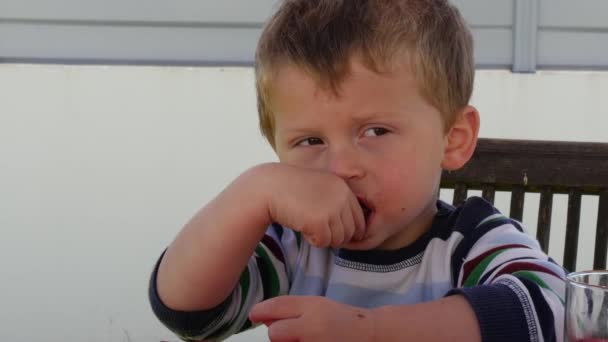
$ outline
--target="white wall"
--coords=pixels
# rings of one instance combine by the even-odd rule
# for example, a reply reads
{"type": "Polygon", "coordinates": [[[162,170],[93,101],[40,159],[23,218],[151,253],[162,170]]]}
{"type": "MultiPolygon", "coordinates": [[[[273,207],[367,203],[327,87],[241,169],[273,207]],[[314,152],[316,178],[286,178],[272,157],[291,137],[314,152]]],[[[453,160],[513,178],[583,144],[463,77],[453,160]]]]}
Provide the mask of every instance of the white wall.
{"type": "MultiPolygon", "coordinates": [[[[253,164],[274,159],[272,152],[258,133],[252,72],[249,68],[106,67],[98,66],[23,65],[0,64],[0,227],[2,234],[0,253],[0,341],[177,341],[154,318],[149,308],[146,291],[149,273],[158,255],[189,217],[240,172],[253,164]]],[[[608,141],[608,107],[604,104],[608,91],[608,72],[543,72],[532,75],[512,74],[505,71],[479,71],[477,77],[474,101],[482,113],[481,136],[544,139],[608,141]]],[[[561,261],[562,242],[552,240],[551,252],[561,261]]],[[[579,267],[591,266],[591,254],[579,259],[579,267]]],[[[593,242],[593,236],[584,232],[580,244],[593,242]]],[[[527,211],[525,219],[535,224],[534,214],[527,211]]],[[[587,217],[597,215],[589,208],[587,217]]],[[[246,336],[233,341],[249,341],[246,336]]]]}

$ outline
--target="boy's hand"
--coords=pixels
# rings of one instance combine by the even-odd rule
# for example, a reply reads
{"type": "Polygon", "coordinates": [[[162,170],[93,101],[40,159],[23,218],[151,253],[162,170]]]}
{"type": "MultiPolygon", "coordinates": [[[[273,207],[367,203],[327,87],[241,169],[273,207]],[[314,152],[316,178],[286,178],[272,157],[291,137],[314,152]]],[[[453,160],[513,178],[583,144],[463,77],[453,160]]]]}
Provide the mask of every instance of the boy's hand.
{"type": "Polygon", "coordinates": [[[349,242],[363,240],[365,233],[365,220],[363,212],[356,196],[350,189],[345,180],[329,172],[301,168],[283,164],[272,164],[268,175],[271,184],[268,204],[269,214],[272,220],[301,233],[304,238],[312,245],[318,247],[344,247],[348,248],[349,242]]]}
{"type": "Polygon", "coordinates": [[[262,323],[268,326],[268,334],[271,342],[304,342],[343,341],[374,341],[374,324],[371,310],[349,306],[331,300],[324,297],[310,296],[280,296],[265,301],[254,306],[249,316],[250,320],[255,323],[262,323]]]}

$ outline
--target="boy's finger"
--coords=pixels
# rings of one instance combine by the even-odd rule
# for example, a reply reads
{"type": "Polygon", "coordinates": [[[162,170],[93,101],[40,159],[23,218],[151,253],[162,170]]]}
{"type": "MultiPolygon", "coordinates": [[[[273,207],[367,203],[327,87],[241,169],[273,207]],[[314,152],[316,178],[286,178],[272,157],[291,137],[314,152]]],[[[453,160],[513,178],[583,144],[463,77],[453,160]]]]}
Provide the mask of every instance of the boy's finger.
{"type": "Polygon", "coordinates": [[[292,319],[288,319],[277,321],[268,327],[268,336],[271,342],[299,342],[301,339],[299,335],[298,335],[301,329],[299,327],[298,321],[301,321],[297,318],[292,319]]]}
{"type": "Polygon", "coordinates": [[[320,248],[327,247],[331,244],[332,240],[332,236],[331,229],[329,222],[326,223],[318,227],[313,237],[314,238],[316,243],[315,246],[320,247],[320,248]]]}
{"type": "Polygon", "coordinates": [[[257,304],[253,307],[249,314],[249,319],[255,323],[261,322],[266,323],[284,319],[300,317],[301,313],[301,305],[302,297],[294,296],[279,296],[267,300],[257,304]]]}
{"type": "Polygon", "coordinates": [[[329,223],[320,224],[312,225],[311,226],[307,233],[303,233],[303,236],[309,244],[315,247],[319,248],[328,247],[331,243],[331,235],[329,223]]]}
{"type": "Polygon", "coordinates": [[[365,237],[366,229],[366,224],[364,215],[363,210],[355,196],[353,196],[353,200],[351,202],[351,210],[353,217],[355,225],[355,229],[354,240],[361,240],[365,237]]]}
{"type": "Polygon", "coordinates": [[[364,238],[361,240],[354,240],[354,239],[347,243],[342,246],[344,248],[352,250],[366,250],[370,248],[369,243],[369,241],[364,238]]]}
{"type": "Polygon", "coordinates": [[[330,225],[329,223],[331,235],[331,242],[330,242],[332,247],[339,247],[344,241],[344,225],[341,219],[341,216],[338,215],[330,220],[330,225]]]}
{"type": "Polygon", "coordinates": [[[344,230],[344,239],[343,243],[345,243],[351,241],[354,235],[356,229],[353,216],[350,210],[344,210],[341,214],[341,219],[343,224],[344,230]]]}

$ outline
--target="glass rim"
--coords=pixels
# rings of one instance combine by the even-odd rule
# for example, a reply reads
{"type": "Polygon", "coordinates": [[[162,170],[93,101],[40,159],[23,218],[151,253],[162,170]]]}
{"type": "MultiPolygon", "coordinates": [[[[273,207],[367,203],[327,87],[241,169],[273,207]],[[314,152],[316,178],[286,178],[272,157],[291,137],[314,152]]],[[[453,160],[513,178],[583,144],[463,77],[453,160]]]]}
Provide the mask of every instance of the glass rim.
{"type": "Polygon", "coordinates": [[[608,278],[608,270],[588,270],[582,271],[572,272],[566,275],[566,279],[567,283],[572,283],[580,286],[589,287],[600,289],[608,291],[608,285],[598,285],[590,284],[575,280],[575,277],[586,275],[604,275],[608,278]]]}

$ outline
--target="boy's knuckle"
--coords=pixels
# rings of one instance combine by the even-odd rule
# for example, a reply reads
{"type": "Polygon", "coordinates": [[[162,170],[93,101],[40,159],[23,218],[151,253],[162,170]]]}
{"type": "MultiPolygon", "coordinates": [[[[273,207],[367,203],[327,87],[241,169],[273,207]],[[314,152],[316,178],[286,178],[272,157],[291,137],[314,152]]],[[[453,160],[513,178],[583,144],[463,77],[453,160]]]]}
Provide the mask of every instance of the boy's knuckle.
{"type": "Polygon", "coordinates": [[[304,224],[300,225],[299,231],[304,235],[306,236],[311,235],[312,232],[310,223],[302,223],[304,224]]]}
{"type": "Polygon", "coordinates": [[[324,223],[325,220],[317,216],[310,218],[310,223],[308,224],[310,232],[313,233],[321,231],[323,227],[324,223]]]}

